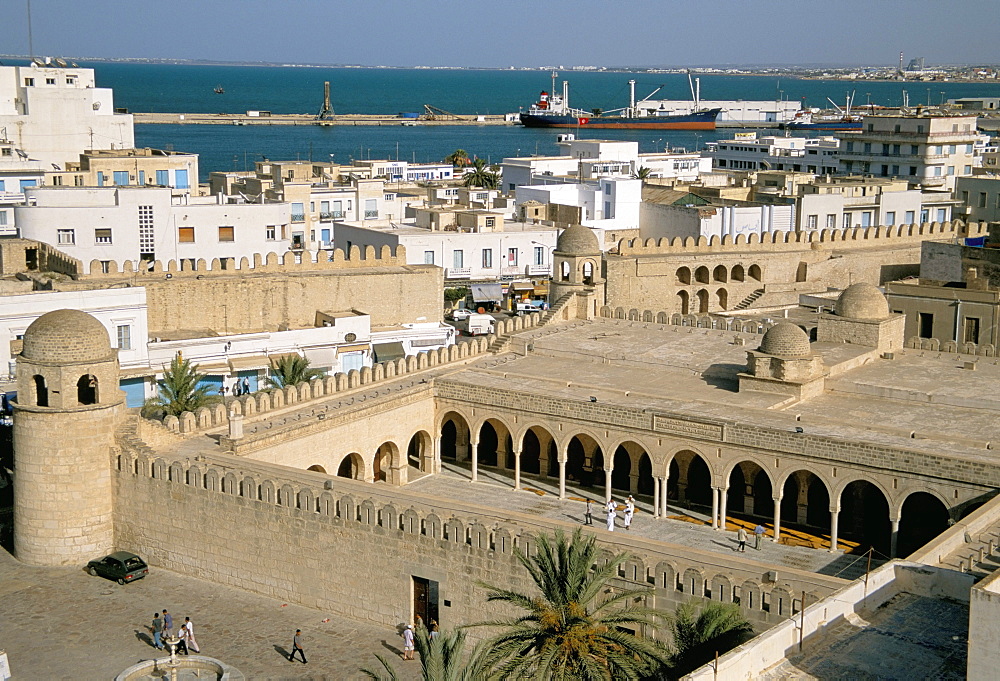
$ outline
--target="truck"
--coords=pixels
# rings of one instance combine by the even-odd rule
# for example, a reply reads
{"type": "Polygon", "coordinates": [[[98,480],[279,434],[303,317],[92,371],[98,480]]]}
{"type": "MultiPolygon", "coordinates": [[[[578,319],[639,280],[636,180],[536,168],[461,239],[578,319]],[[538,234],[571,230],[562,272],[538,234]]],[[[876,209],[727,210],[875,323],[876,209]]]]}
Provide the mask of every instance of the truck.
{"type": "Polygon", "coordinates": [[[468,319],[468,332],[469,336],[486,335],[493,333],[495,328],[495,321],[491,315],[476,313],[470,315],[468,319]]]}

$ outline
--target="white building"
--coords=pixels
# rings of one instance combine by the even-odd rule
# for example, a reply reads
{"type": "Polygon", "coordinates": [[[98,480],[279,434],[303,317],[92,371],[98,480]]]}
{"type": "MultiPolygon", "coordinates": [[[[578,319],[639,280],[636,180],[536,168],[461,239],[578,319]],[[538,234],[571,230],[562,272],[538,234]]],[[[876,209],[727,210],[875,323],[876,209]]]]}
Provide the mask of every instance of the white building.
{"type": "Polygon", "coordinates": [[[798,230],[805,231],[823,229],[920,224],[934,221],[941,223],[952,219],[953,210],[957,204],[948,193],[910,189],[908,181],[869,177],[850,176],[817,179],[810,183],[798,185],[799,195],[796,199],[798,230]]]}
{"type": "Polygon", "coordinates": [[[953,191],[956,177],[971,175],[975,162],[975,146],[980,140],[975,116],[958,115],[924,112],[913,115],[899,116],[864,116],[862,131],[844,138],[840,153],[841,170],[846,174],[870,174],[880,177],[894,177],[903,179],[927,189],[953,191]]]}
{"type": "Polygon", "coordinates": [[[719,170],[778,170],[821,174],[836,173],[840,171],[838,156],[840,141],[832,137],[807,138],[801,137],[758,136],[755,132],[737,133],[733,139],[706,143],[706,155],[711,158],[712,167],[719,170]]]}
{"type": "MultiPolygon", "coordinates": [[[[720,124],[763,123],[779,123],[792,120],[801,109],[801,102],[782,100],[745,101],[721,100],[698,100],[697,109],[722,109],[716,120],[720,124]]],[[[689,100],[642,100],[635,105],[639,108],[648,111],[648,115],[686,115],[696,111],[696,102],[689,100]]]]}
{"type": "MultiPolygon", "coordinates": [[[[603,249],[612,244],[606,242],[608,233],[619,233],[626,230],[638,230],[640,220],[640,206],[642,202],[642,181],[625,177],[606,177],[593,182],[523,186],[517,188],[515,193],[517,209],[520,215],[520,207],[530,202],[579,208],[579,215],[564,222],[581,224],[594,230],[603,249]]],[[[609,239],[616,243],[618,236],[609,239]]]]}
{"type": "Polygon", "coordinates": [[[30,157],[48,164],[61,164],[75,160],[87,149],[120,149],[134,147],[133,118],[130,114],[115,114],[112,90],[105,88],[96,88],[94,69],[69,67],[59,60],[60,65],[52,64],[21,66],[0,66],[0,136],[30,157]]]}
{"type": "Polygon", "coordinates": [[[30,158],[25,154],[18,154],[12,142],[0,141],[0,235],[16,235],[14,206],[23,202],[25,189],[43,184],[46,164],[30,158]]]}
{"type": "Polygon", "coordinates": [[[137,268],[140,260],[187,260],[194,264],[202,258],[209,264],[214,258],[252,258],[254,254],[283,253],[291,248],[289,203],[254,204],[222,195],[203,197],[179,194],[168,188],[137,188],[35,187],[25,190],[27,204],[13,208],[21,237],[46,243],[81,261],[85,272],[89,272],[94,260],[102,263],[132,261],[137,268]]]}
{"type": "MultiPolygon", "coordinates": [[[[368,177],[384,179],[389,182],[418,182],[442,180],[449,180],[456,177],[454,167],[449,163],[437,163],[421,164],[411,163],[404,160],[393,160],[382,159],[378,160],[354,160],[352,166],[367,170],[368,177]]],[[[347,172],[346,168],[341,172],[347,172]]]]}
{"type": "Polygon", "coordinates": [[[335,228],[335,238],[339,248],[374,246],[377,252],[386,245],[393,249],[400,245],[405,247],[407,264],[433,264],[444,268],[446,280],[498,280],[551,275],[552,254],[556,241],[556,232],[554,228],[504,220],[503,215],[486,211],[458,210],[455,225],[444,225],[440,228],[419,227],[416,223],[376,222],[337,222],[335,228]]]}
{"type": "Polygon", "coordinates": [[[738,236],[762,235],[778,231],[795,230],[795,207],[790,204],[779,205],[740,201],[713,201],[682,190],[667,190],[657,191],[657,200],[647,200],[642,203],[640,235],[642,239],[717,237],[729,236],[734,239],[738,236]]]}

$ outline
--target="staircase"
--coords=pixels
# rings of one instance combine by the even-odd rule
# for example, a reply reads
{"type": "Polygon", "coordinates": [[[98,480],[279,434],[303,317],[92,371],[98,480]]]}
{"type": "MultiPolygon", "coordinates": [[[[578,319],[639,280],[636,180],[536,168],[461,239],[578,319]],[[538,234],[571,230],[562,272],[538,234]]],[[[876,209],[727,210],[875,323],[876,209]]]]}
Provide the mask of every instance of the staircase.
{"type": "Polygon", "coordinates": [[[760,298],[765,293],[765,289],[761,288],[755,290],[732,309],[732,310],[737,311],[744,310],[748,308],[760,298]]]}
{"type": "MultiPolygon", "coordinates": [[[[541,318],[538,324],[529,329],[537,329],[544,326],[561,314],[562,310],[574,299],[576,293],[568,293],[560,298],[541,318]]],[[[509,351],[513,334],[509,333],[498,334],[487,348],[487,352],[491,354],[502,354],[509,351]]]]}

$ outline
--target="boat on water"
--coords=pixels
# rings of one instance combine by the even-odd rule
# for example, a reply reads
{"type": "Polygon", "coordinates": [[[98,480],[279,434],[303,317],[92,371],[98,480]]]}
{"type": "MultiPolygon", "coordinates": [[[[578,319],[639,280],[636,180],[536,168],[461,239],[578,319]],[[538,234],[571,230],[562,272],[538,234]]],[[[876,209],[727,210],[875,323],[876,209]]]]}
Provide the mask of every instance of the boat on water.
{"type": "Polygon", "coordinates": [[[216,86],[212,90],[217,94],[224,94],[225,90],[221,84],[216,86]]]}
{"type": "MultiPolygon", "coordinates": [[[[662,114],[656,111],[637,107],[635,99],[635,80],[630,80],[630,103],[628,107],[607,112],[574,109],[569,106],[568,81],[563,81],[563,94],[555,94],[555,80],[559,74],[552,72],[552,93],[542,91],[539,98],[528,111],[520,113],[520,121],[525,127],[548,128],[552,127],[563,128],[645,129],[714,130],[721,108],[701,110],[697,105],[697,96],[692,85],[692,92],[696,102],[695,111],[685,114],[662,114]]],[[[661,88],[642,100],[648,99],[661,88]]]]}
{"type": "Polygon", "coordinates": [[[821,113],[817,111],[802,111],[796,114],[794,118],[784,125],[785,129],[807,131],[860,131],[862,127],[862,116],[850,112],[853,101],[853,92],[847,99],[845,108],[841,108],[831,100],[827,98],[834,107],[836,113],[821,113]]]}

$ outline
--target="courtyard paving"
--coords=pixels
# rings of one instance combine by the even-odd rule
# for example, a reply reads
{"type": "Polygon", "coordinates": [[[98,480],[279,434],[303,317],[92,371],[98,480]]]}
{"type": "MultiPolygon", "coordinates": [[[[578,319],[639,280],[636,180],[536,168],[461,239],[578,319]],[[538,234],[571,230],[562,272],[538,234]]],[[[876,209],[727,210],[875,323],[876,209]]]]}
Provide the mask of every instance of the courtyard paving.
{"type": "MultiPolygon", "coordinates": [[[[471,470],[468,464],[444,461],[441,475],[423,477],[408,485],[407,490],[421,492],[428,496],[449,498],[488,506],[492,509],[521,512],[543,518],[584,522],[585,498],[595,499],[593,514],[595,525],[604,526],[603,489],[582,488],[567,484],[567,500],[560,501],[558,497],[558,480],[522,475],[522,490],[513,490],[513,471],[480,467],[477,482],[471,483],[471,470]]],[[[653,519],[652,499],[639,496],[637,500],[637,511],[628,534],[646,538],[731,555],[737,550],[735,517],[727,516],[727,532],[710,528],[708,515],[672,506],[668,507],[668,519],[653,519]]],[[[752,549],[752,536],[746,552],[747,559],[852,580],[864,574],[867,566],[867,556],[849,554],[801,545],[777,544],[770,539],[763,541],[760,551],[752,549]]],[[[812,540],[821,542],[823,538],[788,532],[783,528],[782,533],[805,542],[812,540]]],[[[616,531],[624,531],[620,510],[616,531]]],[[[616,492],[615,497],[622,505],[626,496],[616,492]]],[[[421,474],[411,467],[411,479],[421,474]]],[[[872,569],[884,561],[872,560],[872,569]]],[[[769,534],[772,526],[766,524],[769,534]]]]}
{"type": "Polygon", "coordinates": [[[395,629],[362,623],[328,612],[290,604],[155,568],[143,580],[124,586],[85,573],[81,567],[41,568],[24,566],[0,548],[0,649],[7,652],[13,681],[30,681],[55,679],[110,680],[126,668],[140,661],[162,656],[152,646],[148,629],[153,612],[167,608],[174,616],[176,629],[186,615],[191,617],[202,654],[222,660],[240,670],[248,680],[350,680],[366,678],[359,673],[361,667],[380,668],[374,654],[380,653],[392,661],[401,680],[419,679],[419,661],[403,662],[400,657],[403,642],[395,629]],[[302,629],[308,664],[288,662],[287,655],[295,628],[302,629]]]}

